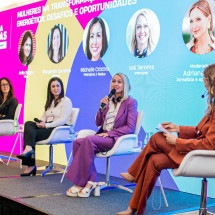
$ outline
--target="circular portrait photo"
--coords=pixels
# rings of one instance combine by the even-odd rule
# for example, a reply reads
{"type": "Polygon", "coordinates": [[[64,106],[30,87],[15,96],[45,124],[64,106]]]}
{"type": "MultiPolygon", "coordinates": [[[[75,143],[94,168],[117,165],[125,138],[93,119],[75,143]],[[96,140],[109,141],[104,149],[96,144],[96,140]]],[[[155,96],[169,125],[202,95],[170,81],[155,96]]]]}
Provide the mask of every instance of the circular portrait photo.
{"type": "Polygon", "coordinates": [[[21,63],[26,66],[30,64],[32,62],[35,55],[36,49],[36,42],[35,37],[32,31],[29,30],[24,32],[23,33],[20,38],[18,46],[19,58],[21,63]]]}
{"type": "Polygon", "coordinates": [[[103,18],[99,17],[95,17],[88,23],[85,29],[83,37],[83,46],[84,52],[88,59],[92,61],[97,61],[101,58],[103,57],[107,50],[110,36],[109,28],[106,22],[103,18]]]}
{"type": "Polygon", "coordinates": [[[214,50],[215,46],[214,27],[213,19],[214,20],[213,14],[215,14],[215,2],[212,0],[200,0],[194,3],[193,3],[185,15],[182,26],[182,33],[183,39],[188,49],[193,53],[202,55],[203,54],[209,53],[214,50]]]}
{"type": "Polygon", "coordinates": [[[61,24],[56,24],[51,30],[48,36],[47,41],[47,53],[49,57],[50,60],[54,63],[59,63],[63,60],[66,55],[68,49],[68,45],[69,41],[67,31],[65,27],[61,24]]]}
{"type": "Polygon", "coordinates": [[[128,48],[131,53],[134,57],[140,58],[144,58],[150,55],[155,49],[158,43],[160,35],[160,26],[159,21],[156,15],[152,10],[148,9],[141,9],[134,13],[129,22],[127,27],[126,40],[128,48]]]}

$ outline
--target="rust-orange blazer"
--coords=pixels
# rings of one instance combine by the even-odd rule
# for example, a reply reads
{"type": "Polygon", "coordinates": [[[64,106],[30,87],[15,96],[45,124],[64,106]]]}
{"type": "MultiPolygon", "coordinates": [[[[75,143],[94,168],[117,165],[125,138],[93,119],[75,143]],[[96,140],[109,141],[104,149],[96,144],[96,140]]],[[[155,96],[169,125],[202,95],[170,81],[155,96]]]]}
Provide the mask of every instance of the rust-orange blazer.
{"type": "Polygon", "coordinates": [[[180,126],[180,131],[177,139],[176,140],[176,147],[173,147],[173,148],[169,154],[169,155],[173,161],[174,160],[176,163],[180,164],[182,160],[186,154],[187,153],[193,150],[215,150],[215,108],[210,116],[204,116],[197,126],[196,127],[190,126],[180,126]]]}

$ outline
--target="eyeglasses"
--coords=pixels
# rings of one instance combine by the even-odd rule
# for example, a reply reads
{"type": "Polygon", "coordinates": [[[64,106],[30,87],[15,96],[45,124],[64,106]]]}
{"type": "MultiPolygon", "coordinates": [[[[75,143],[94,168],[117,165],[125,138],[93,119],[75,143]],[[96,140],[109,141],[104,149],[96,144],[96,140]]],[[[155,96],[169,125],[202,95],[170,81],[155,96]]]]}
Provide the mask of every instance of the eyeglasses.
{"type": "Polygon", "coordinates": [[[8,87],[10,85],[7,83],[5,84],[1,84],[0,86],[3,87],[8,87]]]}

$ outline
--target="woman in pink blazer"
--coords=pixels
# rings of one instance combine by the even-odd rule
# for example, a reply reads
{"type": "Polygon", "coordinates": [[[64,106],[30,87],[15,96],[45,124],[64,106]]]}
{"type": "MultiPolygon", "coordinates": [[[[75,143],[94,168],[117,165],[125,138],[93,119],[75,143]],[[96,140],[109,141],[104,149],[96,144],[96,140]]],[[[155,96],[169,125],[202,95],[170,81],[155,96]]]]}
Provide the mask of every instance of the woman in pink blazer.
{"type": "Polygon", "coordinates": [[[110,90],[116,89],[114,94],[110,99],[107,95],[101,100],[101,104],[103,104],[97,113],[96,118],[96,125],[101,127],[96,134],[82,138],[76,139],[73,144],[73,159],[66,176],[74,185],[66,191],[68,196],[77,197],[89,197],[92,190],[98,186],[97,174],[96,169],[94,163],[95,154],[99,152],[110,150],[113,146],[116,140],[122,135],[134,133],[137,117],[137,103],[135,99],[131,98],[128,94],[130,89],[130,85],[127,76],[121,73],[116,73],[113,77],[110,84],[110,90]]]}
{"type": "Polygon", "coordinates": [[[128,207],[127,210],[117,213],[117,215],[133,215],[136,211],[136,214],[143,214],[145,210],[147,201],[158,177],[163,169],[174,168],[178,168],[186,153],[191,151],[200,149],[207,150],[215,150],[215,77],[215,63],[207,67],[204,71],[204,84],[208,92],[208,107],[205,115],[196,127],[188,126],[180,126],[167,122],[162,124],[165,128],[171,132],[178,132],[178,137],[170,133],[166,134],[160,132],[153,134],[146,146],[128,170],[128,173],[121,173],[122,177],[129,181],[136,182],[136,186],[128,207]]]}

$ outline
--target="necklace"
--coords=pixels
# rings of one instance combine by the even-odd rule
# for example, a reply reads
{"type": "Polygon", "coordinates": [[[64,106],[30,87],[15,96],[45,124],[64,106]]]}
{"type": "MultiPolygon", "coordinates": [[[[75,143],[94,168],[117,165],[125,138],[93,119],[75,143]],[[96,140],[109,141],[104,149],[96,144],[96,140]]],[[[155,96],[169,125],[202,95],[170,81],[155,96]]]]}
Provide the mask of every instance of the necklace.
{"type": "Polygon", "coordinates": [[[212,51],[212,48],[209,43],[207,49],[208,50],[203,50],[203,48],[200,52],[197,42],[194,46],[195,52],[197,54],[204,54],[208,53],[212,51]]]}

